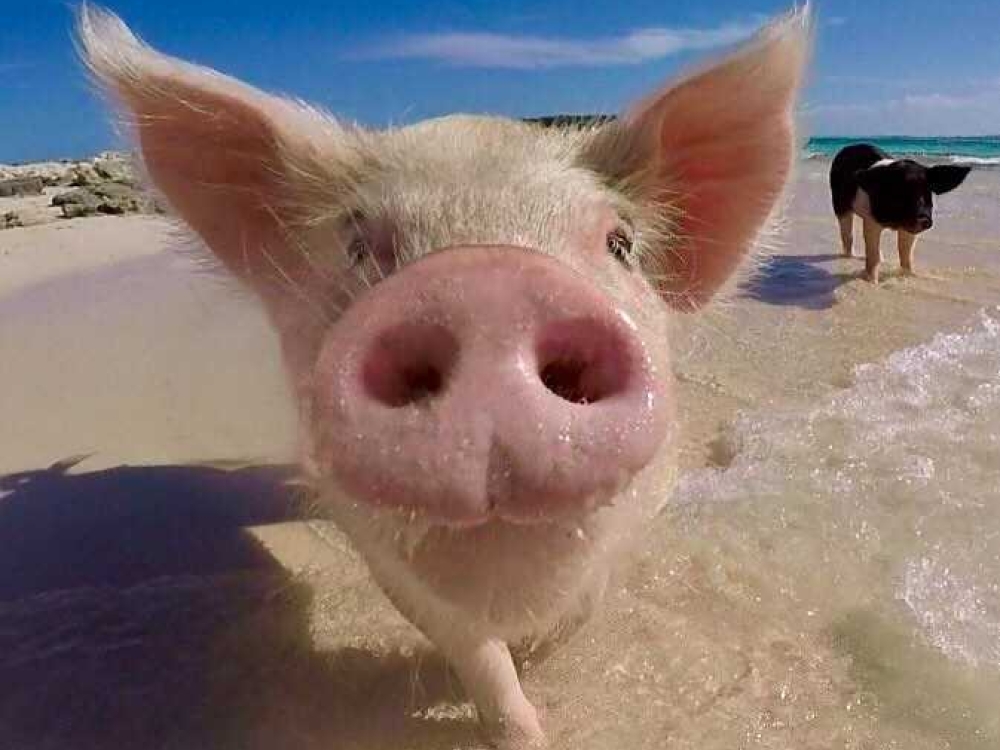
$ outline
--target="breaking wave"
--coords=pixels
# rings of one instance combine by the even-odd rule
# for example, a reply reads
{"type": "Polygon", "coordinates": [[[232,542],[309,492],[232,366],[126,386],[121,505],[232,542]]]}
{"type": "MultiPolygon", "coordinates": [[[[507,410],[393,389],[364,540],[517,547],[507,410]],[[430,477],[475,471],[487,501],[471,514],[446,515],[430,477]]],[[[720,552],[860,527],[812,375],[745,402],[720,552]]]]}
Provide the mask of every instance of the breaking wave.
{"type": "Polygon", "coordinates": [[[784,541],[775,564],[786,570],[798,567],[802,589],[821,589],[845,609],[858,605],[861,598],[875,598],[884,615],[898,619],[947,657],[974,667],[1000,669],[1000,308],[984,309],[961,331],[938,335],[926,344],[896,352],[883,361],[855,367],[853,384],[809,408],[742,415],[729,435],[732,463],[726,468],[695,471],[682,480],[678,502],[707,505],[733,501],[753,508],[754,518],[784,541]]]}

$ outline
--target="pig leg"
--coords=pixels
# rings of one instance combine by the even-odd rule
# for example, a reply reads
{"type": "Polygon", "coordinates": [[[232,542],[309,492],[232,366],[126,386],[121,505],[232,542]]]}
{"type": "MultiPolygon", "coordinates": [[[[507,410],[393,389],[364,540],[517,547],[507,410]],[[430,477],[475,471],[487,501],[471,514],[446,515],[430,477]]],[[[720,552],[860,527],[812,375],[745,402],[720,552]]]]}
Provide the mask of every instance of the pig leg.
{"type": "MultiPolygon", "coordinates": [[[[506,643],[457,625],[451,612],[423,610],[419,618],[410,618],[439,649],[458,676],[468,696],[476,705],[480,720],[489,739],[501,750],[526,750],[546,747],[546,742],[535,709],[523,693],[511,654],[506,643]]],[[[412,609],[401,610],[408,616],[412,609]]]]}
{"type": "Polygon", "coordinates": [[[451,640],[439,642],[439,646],[455,670],[480,714],[480,719],[488,735],[503,750],[523,750],[545,747],[545,740],[535,709],[523,694],[511,655],[506,644],[496,639],[456,638],[452,636],[451,640]]]}
{"type": "Polygon", "coordinates": [[[916,235],[899,229],[898,234],[898,250],[901,269],[902,274],[909,276],[915,275],[913,268],[913,251],[916,239],[916,235]]]}
{"type": "Polygon", "coordinates": [[[854,216],[853,212],[848,212],[837,217],[839,225],[842,248],[842,254],[846,257],[853,257],[853,234],[854,216]]]}
{"type": "Polygon", "coordinates": [[[883,227],[872,219],[864,218],[863,223],[863,230],[865,245],[866,263],[865,278],[874,284],[879,284],[879,266],[881,261],[880,248],[880,240],[883,227]]]}
{"type": "Polygon", "coordinates": [[[535,709],[524,695],[513,659],[506,643],[477,631],[474,627],[467,627],[450,607],[429,606],[415,591],[399,584],[408,580],[404,574],[391,578],[390,570],[382,567],[377,559],[369,558],[370,569],[377,582],[393,580],[395,585],[381,587],[394,606],[437,647],[458,676],[468,696],[476,706],[482,726],[491,742],[500,750],[534,750],[546,747],[546,741],[535,709]]]}
{"type": "Polygon", "coordinates": [[[546,747],[545,737],[540,727],[535,709],[523,694],[515,666],[530,661],[536,663],[543,661],[558,646],[570,638],[591,618],[607,587],[607,575],[594,582],[592,589],[586,592],[576,606],[542,642],[516,652],[500,640],[472,637],[464,640],[456,638],[451,624],[446,635],[435,641],[458,674],[470,697],[476,704],[485,729],[502,750],[517,750],[546,747]]]}

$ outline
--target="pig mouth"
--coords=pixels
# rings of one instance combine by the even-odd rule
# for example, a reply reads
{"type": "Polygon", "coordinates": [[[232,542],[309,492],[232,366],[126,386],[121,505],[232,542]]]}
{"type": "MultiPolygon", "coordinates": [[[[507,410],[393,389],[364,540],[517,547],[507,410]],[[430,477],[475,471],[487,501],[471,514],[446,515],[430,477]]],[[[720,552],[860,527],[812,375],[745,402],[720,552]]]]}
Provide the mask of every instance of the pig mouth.
{"type": "Polygon", "coordinates": [[[516,526],[575,525],[601,507],[613,504],[614,498],[622,493],[630,478],[626,476],[596,488],[585,497],[567,505],[536,494],[529,499],[520,491],[515,466],[509,452],[499,443],[493,443],[489,452],[485,497],[485,512],[478,517],[463,521],[454,522],[450,519],[441,519],[438,524],[455,528],[474,528],[492,523],[499,523],[516,526]]]}
{"type": "Polygon", "coordinates": [[[530,528],[577,529],[598,511],[615,505],[617,499],[625,494],[633,478],[627,472],[569,504],[544,496],[544,490],[531,491],[520,488],[517,473],[509,451],[500,442],[494,442],[489,450],[485,480],[477,493],[479,501],[462,504],[463,513],[444,512],[427,506],[426,502],[416,502],[404,495],[396,495],[390,500],[384,497],[358,499],[350,489],[344,487],[329,470],[323,472],[326,495],[336,504],[346,503],[374,519],[383,519],[395,527],[408,526],[420,529],[436,529],[452,533],[479,533],[493,529],[530,528]]]}

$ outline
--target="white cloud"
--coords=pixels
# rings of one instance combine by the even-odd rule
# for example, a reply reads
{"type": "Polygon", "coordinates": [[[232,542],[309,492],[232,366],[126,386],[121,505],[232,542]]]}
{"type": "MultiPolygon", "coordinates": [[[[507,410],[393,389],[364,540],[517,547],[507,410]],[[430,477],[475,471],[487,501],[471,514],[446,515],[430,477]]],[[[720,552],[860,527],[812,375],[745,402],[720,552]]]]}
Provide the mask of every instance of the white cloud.
{"type": "Polygon", "coordinates": [[[982,93],[960,96],[938,93],[931,93],[927,94],[908,94],[896,102],[903,107],[938,109],[945,108],[950,109],[963,107],[981,103],[988,100],[988,96],[982,93]]]}
{"type": "Polygon", "coordinates": [[[538,68],[629,65],[660,59],[685,51],[709,49],[734,43],[748,37],[758,26],[744,23],[731,23],[712,29],[676,29],[656,27],[639,29],[623,36],[586,39],[508,35],[482,32],[418,34],[400,36],[358,51],[354,56],[369,59],[431,59],[455,65],[480,67],[526,69],[538,68]]]}
{"type": "Polygon", "coordinates": [[[819,104],[803,106],[802,115],[813,124],[813,129],[818,132],[841,135],[911,134],[916,135],[951,135],[995,133],[1000,131],[1000,87],[995,85],[959,93],[930,92],[910,93],[901,96],[862,103],[819,104]]]}
{"type": "Polygon", "coordinates": [[[848,103],[844,104],[835,104],[803,105],[801,113],[806,116],[812,116],[828,114],[835,114],[837,115],[848,114],[871,113],[879,111],[884,105],[856,103],[848,103]]]}
{"type": "Polygon", "coordinates": [[[988,89],[961,94],[935,92],[923,93],[911,93],[887,99],[865,103],[851,103],[808,105],[803,107],[803,113],[808,115],[823,114],[845,114],[891,112],[898,112],[910,110],[946,110],[981,106],[1000,105],[1000,91],[988,89]]]}
{"type": "Polygon", "coordinates": [[[923,84],[920,80],[895,76],[860,75],[854,74],[834,74],[822,76],[820,80],[840,86],[845,85],[855,87],[860,85],[871,86],[882,86],[896,89],[917,87],[923,84]]]}

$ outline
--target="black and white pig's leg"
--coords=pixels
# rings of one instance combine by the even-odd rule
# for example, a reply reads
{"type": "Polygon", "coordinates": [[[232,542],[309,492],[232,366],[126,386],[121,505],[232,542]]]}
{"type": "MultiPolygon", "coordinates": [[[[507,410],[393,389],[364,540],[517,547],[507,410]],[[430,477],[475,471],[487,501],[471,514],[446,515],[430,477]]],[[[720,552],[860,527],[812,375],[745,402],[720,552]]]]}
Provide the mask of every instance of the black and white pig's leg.
{"type": "Polygon", "coordinates": [[[837,216],[839,226],[843,257],[853,257],[854,214],[851,210],[837,216]]]}
{"type": "Polygon", "coordinates": [[[915,275],[913,264],[913,253],[917,235],[903,230],[898,230],[898,249],[900,265],[902,274],[909,276],[915,275]]]}
{"type": "Polygon", "coordinates": [[[874,284],[879,284],[879,268],[881,261],[880,242],[883,226],[869,218],[863,218],[863,230],[865,245],[866,267],[865,278],[874,284]]]}

